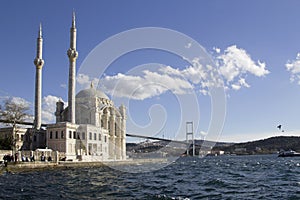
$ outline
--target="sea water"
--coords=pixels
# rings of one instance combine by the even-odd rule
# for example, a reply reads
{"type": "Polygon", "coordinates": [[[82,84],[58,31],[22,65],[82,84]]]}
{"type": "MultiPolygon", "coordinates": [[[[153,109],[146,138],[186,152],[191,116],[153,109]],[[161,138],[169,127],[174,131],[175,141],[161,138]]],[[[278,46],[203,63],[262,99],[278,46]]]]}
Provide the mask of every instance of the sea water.
{"type": "MultiPolygon", "coordinates": [[[[5,173],[0,176],[0,198],[3,199],[300,199],[300,157],[286,158],[280,158],[275,155],[257,155],[253,156],[221,156],[200,158],[194,157],[189,157],[181,158],[158,170],[146,172],[138,172],[133,165],[124,166],[127,171],[134,170],[130,173],[113,169],[109,167],[75,168],[10,174],[12,173],[5,173]]],[[[151,169],[151,162],[142,166],[151,169]]]]}

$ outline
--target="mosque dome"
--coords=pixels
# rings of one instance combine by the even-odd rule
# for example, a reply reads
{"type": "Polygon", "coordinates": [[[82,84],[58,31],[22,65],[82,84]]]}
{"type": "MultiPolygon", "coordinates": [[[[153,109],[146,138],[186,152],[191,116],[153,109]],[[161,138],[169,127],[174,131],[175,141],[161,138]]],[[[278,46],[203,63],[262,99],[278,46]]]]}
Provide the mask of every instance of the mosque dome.
{"type": "Polygon", "coordinates": [[[100,98],[109,99],[109,97],[103,92],[92,87],[91,88],[82,90],[81,91],[77,93],[76,98],[87,98],[96,97],[100,98]]]}

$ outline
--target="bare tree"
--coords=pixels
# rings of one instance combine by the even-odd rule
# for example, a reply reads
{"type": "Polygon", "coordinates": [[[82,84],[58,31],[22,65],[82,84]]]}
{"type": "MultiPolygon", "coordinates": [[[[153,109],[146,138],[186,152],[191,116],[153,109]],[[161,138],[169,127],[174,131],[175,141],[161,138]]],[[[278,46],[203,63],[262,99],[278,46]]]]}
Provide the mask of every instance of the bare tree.
{"type": "Polygon", "coordinates": [[[9,142],[11,142],[10,146],[11,146],[14,151],[16,152],[17,133],[18,131],[18,123],[22,123],[32,115],[28,114],[29,110],[29,105],[24,99],[18,98],[10,98],[5,101],[3,106],[0,107],[0,119],[7,125],[12,127],[13,132],[12,137],[13,138],[9,140],[5,139],[9,142]]]}

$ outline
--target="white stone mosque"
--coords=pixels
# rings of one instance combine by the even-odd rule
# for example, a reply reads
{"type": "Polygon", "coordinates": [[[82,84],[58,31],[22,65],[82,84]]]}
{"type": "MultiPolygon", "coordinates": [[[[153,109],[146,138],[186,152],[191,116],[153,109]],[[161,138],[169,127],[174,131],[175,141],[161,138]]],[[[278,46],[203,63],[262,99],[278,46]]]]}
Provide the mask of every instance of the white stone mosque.
{"type": "MultiPolygon", "coordinates": [[[[41,128],[42,73],[42,69],[44,64],[42,57],[42,51],[43,41],[41,24],[40,27],[37,42],[37,54],[34,63],[36,67],[35,102],[34,127],[18,131],[18,134],[24,134],[17,138],[20,140],[19,149],[29,149],[34,150],[38,148],[47,148],[60,153],[60,157],[64,157],[67,160],[100,161],[115,160],[126,160],[126,110],[125,106],[115,107],[113,102],[101,91],[93,87],[92,82],[89,89],[85,89],[78,92],[75,97],[76,73],[76,61],[78,54],[76,47],[76,31],[75,14],[73,11],[72,24],[70,31],[70,47],[67,52],[69,60],[68,98],[68,107],[64,107],[64,103],[60,101],[56,103],[56,123],[46,125],[46,129],[41,128]]],[[[2,129],[0,134],[9,130],[2,129]]]]}

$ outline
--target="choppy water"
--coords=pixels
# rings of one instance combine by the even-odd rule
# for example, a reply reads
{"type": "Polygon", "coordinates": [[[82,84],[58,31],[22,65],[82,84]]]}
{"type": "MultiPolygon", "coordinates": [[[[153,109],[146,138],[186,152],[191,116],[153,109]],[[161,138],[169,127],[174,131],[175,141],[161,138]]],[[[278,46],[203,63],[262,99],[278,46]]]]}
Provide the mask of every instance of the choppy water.
{"type": "MultiPolygon", "coordinates": [[[[146,173],[126,173],[114,170],[107,167],[71,169],[51,171],[19,173],[17,174],[4,174],[0,176],[0,198],[5,199],[186,199],[293,199],[300,199],[300,157],[296,158],[279,158],[274,155],[266,156],[231,156],[199,158],[183,158],[159,170],[146,173]]],[[[124,166],[129,168],[132,166],[124,166]]]]}

